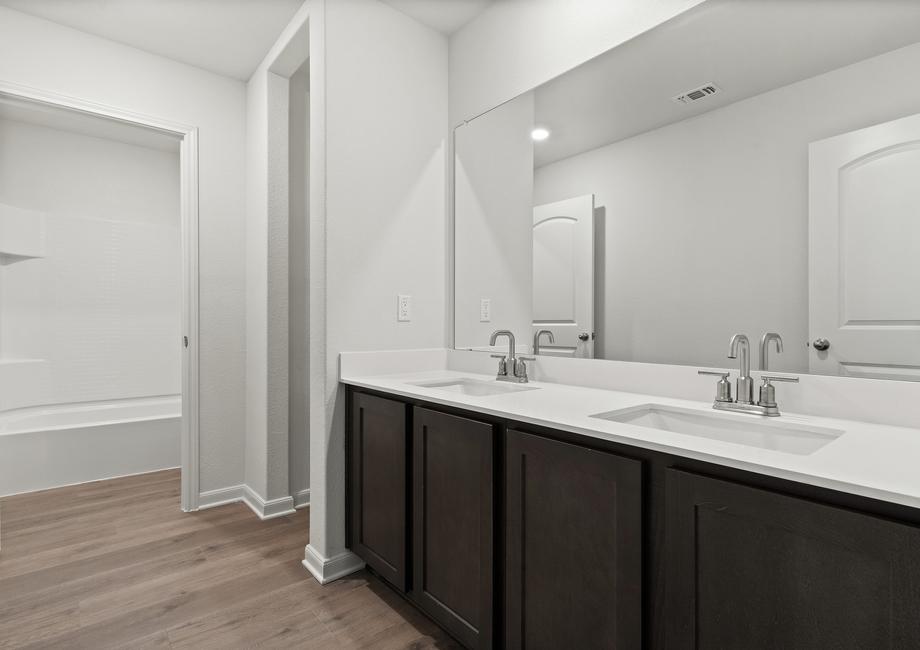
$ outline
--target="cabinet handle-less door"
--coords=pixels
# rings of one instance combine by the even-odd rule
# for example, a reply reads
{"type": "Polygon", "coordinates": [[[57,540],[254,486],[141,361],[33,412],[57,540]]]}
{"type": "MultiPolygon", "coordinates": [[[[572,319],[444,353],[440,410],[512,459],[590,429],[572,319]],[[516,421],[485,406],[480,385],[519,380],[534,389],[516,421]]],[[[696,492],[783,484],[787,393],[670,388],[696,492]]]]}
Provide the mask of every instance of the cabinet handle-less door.
{"type": "Polygon", "coordinates": [[[403,591],[407,590],[407,542],[406,538],[407,464],[407,439],[406,404],[357,392],[353,399],[348,445],[349,494],[351,519],[350,525],[351,549],[382,577],[403,591]]]}
{"type": "Polygon", "coordinates": [[[665,547],[668,603],[664,615],[668,648],[920,648],[920,532],[918,528],[840,508],[675,469],[668,469],[666,480],[666,542],[665,547]]]}
{"type": "Polygon", "coordinates": [[[476,420],[416,407],[413,413],[413,572],[411,598],[423,609],[469,648],[492,648],[493,604],[493,461],[494,427],[476,420]]]}
{"type": "Polygon", "coordinates": [[[642,647],[642,571],[641,462],[628,458],[509,429],[506,446],[505,646],[510,649],[603,648],[631,649],[642,647]]]}

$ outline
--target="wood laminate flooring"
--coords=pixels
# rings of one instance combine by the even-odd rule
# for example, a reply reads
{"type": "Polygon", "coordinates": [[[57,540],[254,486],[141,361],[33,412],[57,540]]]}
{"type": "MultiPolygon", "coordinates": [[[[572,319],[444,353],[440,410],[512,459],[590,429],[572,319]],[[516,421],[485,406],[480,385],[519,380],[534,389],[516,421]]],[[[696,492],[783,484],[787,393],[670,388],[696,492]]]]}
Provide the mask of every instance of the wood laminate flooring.
{"type": "Polygon", "coordinates": [[[0,499],[0,648],[338,648],[454,648],[459,647],[437,627],[369,573],[362,572],[321,587],[300,564],[308,537],[308,511],[262,522],[244,504],[233,504],[186,514],[179,510],[179,472],[170,470],[0,499]]]}

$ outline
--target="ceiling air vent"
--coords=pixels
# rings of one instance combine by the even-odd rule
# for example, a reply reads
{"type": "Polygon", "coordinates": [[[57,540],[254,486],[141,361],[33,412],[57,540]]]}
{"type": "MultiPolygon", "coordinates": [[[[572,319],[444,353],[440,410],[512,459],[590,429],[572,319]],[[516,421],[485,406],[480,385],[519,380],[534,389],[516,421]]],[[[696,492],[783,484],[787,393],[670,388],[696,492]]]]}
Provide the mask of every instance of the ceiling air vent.
{"type": "Polygon", "coordinates": [[[710,83],[694,89],[685,92],[672,98],[673,101],[683,104],[691,104],[721,92],[719,88],[714,84],[710,83]]]}

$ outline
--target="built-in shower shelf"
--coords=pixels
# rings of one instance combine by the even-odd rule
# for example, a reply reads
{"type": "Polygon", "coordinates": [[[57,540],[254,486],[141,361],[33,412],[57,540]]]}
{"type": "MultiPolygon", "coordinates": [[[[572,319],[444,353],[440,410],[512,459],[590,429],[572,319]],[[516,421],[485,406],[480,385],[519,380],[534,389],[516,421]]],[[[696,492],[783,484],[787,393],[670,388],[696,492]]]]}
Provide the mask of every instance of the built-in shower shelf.
{"type": "Polygon", "coordinates": [[[45,256],[45,213],[0,203],[0,265],[8,265],[13,263],[31,259],[41,258],[45,256]]]}

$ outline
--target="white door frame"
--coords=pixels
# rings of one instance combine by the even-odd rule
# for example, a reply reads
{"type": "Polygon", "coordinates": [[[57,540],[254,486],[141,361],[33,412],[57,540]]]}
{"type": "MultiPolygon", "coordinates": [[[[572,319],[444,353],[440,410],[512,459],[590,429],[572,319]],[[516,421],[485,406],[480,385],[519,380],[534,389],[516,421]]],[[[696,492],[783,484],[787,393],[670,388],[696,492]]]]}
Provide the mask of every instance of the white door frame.
{"type": "Polygon", "coordinates": [[[199,264],[198,128],[191,126],[141,114],[119,108],[0,80],[0,96],[7,97],[74,111],[160,131],[180,137],[180,207],[182,254],[182,322],[184,336],[188,336],[188,345],[182,348],[181,487],[181,507],[184,512],[198,510],[199,492],[199,264]]]}

